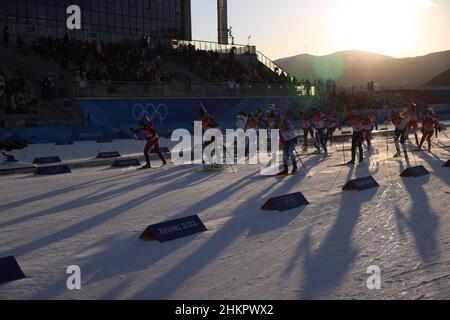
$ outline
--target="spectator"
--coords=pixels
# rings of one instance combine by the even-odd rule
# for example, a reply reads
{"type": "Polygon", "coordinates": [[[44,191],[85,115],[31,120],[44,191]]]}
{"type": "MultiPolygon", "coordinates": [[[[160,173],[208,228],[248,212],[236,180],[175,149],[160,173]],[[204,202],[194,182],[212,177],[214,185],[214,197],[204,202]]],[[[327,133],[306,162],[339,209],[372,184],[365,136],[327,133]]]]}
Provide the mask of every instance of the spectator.
{"type": "Polygon", "coordinates": [[[232,47],[229,53],[229,58],[230,60],[234,60],[236,53],[236,47],[232,47]]]}

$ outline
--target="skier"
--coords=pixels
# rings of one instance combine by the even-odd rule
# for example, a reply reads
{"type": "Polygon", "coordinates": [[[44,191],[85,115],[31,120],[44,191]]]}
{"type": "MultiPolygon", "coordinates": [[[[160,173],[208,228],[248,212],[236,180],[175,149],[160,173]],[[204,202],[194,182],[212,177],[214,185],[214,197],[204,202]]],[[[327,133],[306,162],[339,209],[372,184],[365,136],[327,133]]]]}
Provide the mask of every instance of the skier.
{"type": "Polygon", "coordinates": [[[167,163],[164,157],[159,148],[159,137],[156,130],[153,125],[151,121],[146,122],[143,120],[139,120],[139,127],[135,129],[130,127],[130,130],[135,134],[140,132],[146,137],[147,141],[144,150],[144,154],[146,161],[146,165],[141,168],[146,169],[151,168],[150,159],[149,153],[154,150],[160,158],[163,163],[164,167],[167,163]]]}
{"type": "Polygon", "coordinates": [[[297,160],[295,154],[295,149],[297,141],[297,134],[291,124],[287,119],[283,117],[280,122],[279,128],[280,132],[280,143],[283,144],[283,160],[284,170],[277,175],[284,176],[288,175],[289,165],[288,161],[290,157],[293,163],[293,167],[292,174],[294,174],[298,171],[297,164],[297,160]]]}
{"type": "Polygon", "coordinates": [[[359,156],[359,163],[362,163],[364,161],[363,150],[362,146],[364,138],[363,133],[364,128],[360,117],[355,114],[351,111],[348,114],[348,119],[349,123],[353,130],[352,139],[352,160],[347,163],[347,164],[352,165],[354,165],[356,160],[356,148],[358,148],[359,156]]]}
{"type": "Polygon", "coordinates": [[[327,129],[326,136],[326,143],[327,143],[329,139],[330,142],[330,146],[332,146],[334,133],[336,129],[336,122],[333,117],[329,116],[328,116],[325,121],[325,125],[327,129]]]}
{"type": "MultiPolygon", "coordinates": [[[[218,123],[213,116],[209,114],[203,106],[202,106],[199,111],[199,116],[200,120],[202,123],[202,129],[206,131],[206,130],[211,129],[219,129],[219,125],[218,123]]],[[[203,145],[203,149],[204,149],[211,144],[215,142],[215,137],[212,137],[210,141],[206,141],[203,145]]],[[[216,169],[221,167],[216,163],[217,164],[212,164],[210,165],[210,169],[216,169]]],[[[226,154],[226,148],[224,144],[223,149],[226,154]]],[[[205,163],[204,158],[201,162],[205,163]]],[[[246,114],[242,112],[242,114],[244,114],[245,115],[246,114]]]]}
{"type": "Polygon", "coordinates": [[[312,124],[316,131],[317,153],[321,154],[320,153],[321,151],[320,149],[320,145],[323,148],[325,157],[328,156],[328,152],[326,144],[325,125],[325,123],[322,114],[318,111],[317,107],[313,109],[312,118],[312,124]]]}
{"type": "Polygon", "coordinates": [[[405,155],[405,158],[408,158],[407,152],[405,147],[404,144],[406,142],[407,134],[407,129],[408,121],[406,118],[407,115],[404,113],[399,114],[399,113],[394,111],[392,109],[390,113],[391,121],[395,127],[394,136],[394,141],[396,148],[397,151],[394,157],[401,157],[401,153],[399,144],[399,140],[405,155]]]}
{"type": "Polygon", "coordinates": [[[411,131],[414,135],[416,141],[416,145],[419,145],[418,134],[417,135],[418,127],[418,117],[419,117],[417,105],[413,102],[408,108],[406,112],[408,123],[407,122],[406,137],[408,138],[411,131]]]}
{"type": "Polygon", "coordinates": [[[211,115],[202,107],[199,111],[199,117],[202,122],[202,127],[204,130],[216,128],[219,128],[219,125],[212,115],[211,115]]]}
{"type": "Polygon", "coordinates": [[[310,119],[302,112],[300,114],[300,121],[303,128],[303,132],[304,144],[303,151],[306,152],[308,151],[308,142],[307,140],[308,136],[308,132],[313,140],[315,146],[317,149],[317,144],[315,140],[314,131],[312,127],[310,119]]]}
{"type": "Polygon", "coordinates": [[[435,129],[437,129],[440,127],[439,122],[438,122],[432,109],[428,109],[428,110],[422,123],[422,132],[423,134],[417,150],[421,152],[423,143],[424,143],[426,139],[428,143],[428,152],[432,151],[431,150],[431,139],[434,133],[435,129]]]}

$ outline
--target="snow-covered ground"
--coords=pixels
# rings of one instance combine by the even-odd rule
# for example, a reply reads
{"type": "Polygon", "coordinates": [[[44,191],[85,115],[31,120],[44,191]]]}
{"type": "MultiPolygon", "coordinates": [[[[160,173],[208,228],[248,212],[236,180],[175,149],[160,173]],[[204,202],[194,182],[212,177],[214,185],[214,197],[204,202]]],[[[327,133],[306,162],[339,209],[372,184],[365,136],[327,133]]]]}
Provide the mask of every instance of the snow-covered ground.
{"type": "Polygon", "coordinates": [[[229,168],[217,173],[199,173],[194,166],[142,171],[133,169],[115,170],[103,167],[74,170],[72,174],[56,176],[10,175],[0,177],[0,257],[15,255],[27,279],[0,285],[0,299],[291,299],[450,299],[450,169],[441,167],[450,157],[450,140],[441,135],[431,153],[423,152],[410,154],[409,160],[385,160],[393,155],[394,147],[391,141],[387,149],[385,137],[377,137],[372,161],[353,167],[335,165],[344,161],[342,153],[334,151],[333,156],[324,160],[317,156],[303,156],[309,172],[283,178],[259,176],[260,166],[238,166],[236,174],[229,168]],[[195,214],[199,215],[209,231],[166,243],[139,241],[138,236],[148,225],[195,214]],[[271,197],[301,191],[312,204],[282,213],[262,211],[260,207],[271,197]],[[381,187],[361,192],[342,192],[341,188],[350,178],[373,175],[381,187]],[[82,290],[69,291],[66,286],[68,265],[81,266],[82,290]],[[381,268],[381,290],[370,290],[366,288],[367,268],[375,264],[381,268]],[[399,173],[409,165],[424,165],[432,174],[419,178],[400,178],[399,173]]]}
{"type": "MultiPolygon", "coordinates": [[[[137,141],[132,139],[128,140],[124,139],[105,143],[98,143],[95,141],[75,141],[74,144],[69,145],[41,144],[30,144],[25,150],[16,150],[7,153],[14,155],[19,162],[20,163],[0,163],[0,170],[4,169],[30,165],[36,157],[46,157],[59,156],[63,162],[82,161],[93,159],[101,152],[110,152],[117,151],[123,156],[141,154],[146,141],[137,141]]],[[[178,142],[172,142],[168,139],[160,138],[160,147],[166,147],[171,148],[178,142]]]]}

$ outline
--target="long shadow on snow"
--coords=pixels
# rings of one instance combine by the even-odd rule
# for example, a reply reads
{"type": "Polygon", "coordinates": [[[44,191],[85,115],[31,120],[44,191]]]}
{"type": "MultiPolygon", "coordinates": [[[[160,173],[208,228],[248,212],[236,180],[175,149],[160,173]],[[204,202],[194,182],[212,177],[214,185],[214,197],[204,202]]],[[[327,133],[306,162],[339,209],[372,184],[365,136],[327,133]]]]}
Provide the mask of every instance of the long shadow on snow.
{"type": "MultiPolygon", "coordinates": [[[[311,241],[309,232],[307,231],[304,237],[299,243],[296,253],[292,259],[297,260],[304,254],[304,263],[302,272],[303,278],[303,287],[299,298],[304,299],[314,299],[319,298],[323,293],[336,287],[339,283],[357,256],[357,249],[352,246],[352,234],[357,223],[359,217],[361,206],[365,203],[371,201],[377,192],[377,189],[371,189],[360,192],[342,192],[340,207],[337,211],[338,215],[336,221],[319,247],[313,254],[311,251],[311,241]]],[[[371,174],[368,167],[359,167],[356,171],[355,178],[363,177],[371,174]]],[[[348,174],[346,182],[351,178],[353,174],[352,168],[348,174]]],[[[292,260],[289,265],[293,265],[295,264],[292,260]]]]}
{"type": "MultiPolygon", "coordinates": [[[[140,242],[136,236],[126,240],[118,240],[114,242],[101,241],[99,245],[106,245],[108,248],[97,254],[90,256],[80,263],[83,267],[83,272],[90,279],[87,284],[103,280],[107,278],[143,270],[147,268],[167,255],[181,247],[186,243],[186,239],[176,240],[168,244],[150,243],[140,242]],[[149,247],[156,248],[156,255],[154,251],[150,254],[142,255],[135,253],[149,247]],[[110,268],[103,263],[96,264],[97,261],[104,261],[110,263],[110,268]],[[129,259],[123,259],[125,255],[129,259]],[[90,263],[94,260],[95,264],[90,263]]],[[[76,225],[39,240],[27,245],[11,250],[20,253],[34,250],[48,244],[62,240],[78,234],[92,228],[101,223],[129,209],[129,207],[137,203],[137,205],[148,200],[135,198],[131,200],[123,205],[95,217],[86,220],[76,225]]],[[[233,193],[239,190],[241,185],[248,182],[249,177],[244,177],[230,186],[226,186],[211,196],[219,202],[233,193]]],[[[208,208],[209,206],[206,202],[200,201],[169,219],[175,219],[189,214],[190,215],[208,208]]],[[[42,292],[38,292],[36,296],[43,296],[42,292]]],[[[163,194],[168,190],[161,190],[160,193],[163,194]]]]}
{"type": "Polygon", "coordinates": [[[259,209],[269,197],[287,193],[300,181],[295,177],[283,184],[279,183],[280,187],[272,192],[269,190],[275,186],[275,184],[271,184],[266,188],[248,198],[244,203],[234,210],[234,215],[208,241],[161,277],[152,282],[149,286],[133,295],[131,298],[136,299],[167,299],[180,287],[187,281],[192,278],[197,274],[211,262],[234,241],[237,237],[247,231],[249,237],[278,228],[286,225],[296,217],[304,209],[302,208],[293,210],[283,215],[271,216],[269,214],[263,215],[259,209]],[[168,287],[166,283],[172,283],[177,286],[168,287]],[[272,220],[269,226],[267,220],[272,220]]]}
{"type": "MultiPolygon", "coordinates": [[[[104,212],[84,220],[74,225],[56,232],[52,234],[26,244],[7,250],[5,254],[21,255],[46,246],[52,243],[75,236],[84,232],[121,214],[138,206],[142,205],[151,200],[168,192],[173,191],[174,186],[172,181],[158,189],[143,196],[132,198],[121,205],[109,211],[104,212]]],[[[144,179],[143,181],[106,193],[106,195],[92,197],[85,200],[79,199],[72,201],[68,204],[45,210],[38,213],[34,213],[35,217],[50,214],[54,214],[64,209],[72,209],[81,205],[76,202],[83,201],[83,205],[93,204],[105,199],[105,197],[111,198],[116,196],[120,193],[124,193],[129,192],[130,188],[134,190],[139,187],[143,187],[148,183],[148,179],[144,179]]],[[[189,183],[192,178],[187,177],[183,178],[184,183],[189,183]]]]}
{"type": "MultiPolygon", "coordinates": [[[[113,184],[102,188],[96,191],[69,201],[51,208],[50,208],[11,220],[0,224],[0,228],[23,222],[29,220],[58,213],[64,211],[86,206],[108,200],[137,189],[146,185],[152,182],[151,176],[145,176],[139,181],[131,185],[127,185],[107,192],[103,192],[117,184],[116,180],[112,179],[113,184]]],[[[180,183],[184,183],[182,178],[189,176],[189,172],[186,171],[178,176],[180,183]]],[[[178,181],[177,180],[171,181],[170,186],[171,184],[178,181]]],[[[75,189],[70,191],[75,191],[80,188],[75,189]]]]}
{"type": "Polygon", "coordinates": [[[418,254],[423,262],[428,263],[434,258],[438,257],[437,233],[439,225],[439,217],[434,214],[434,211],[430,205],[427,195],[422,185],[428,183],[430,176],[423,176],[416,178],[411,177],[407,178],[403,178],[402,182],[408,192],[412,201],[411,210],[407,215],[397,208],[395,209],[395,213],[398,223],[400,231],[404,230],[403,226],[407,226],[412,231],[415,241],[418,253],[418,254]]]}
{"type": "Polygon", "coordinates": [[[55,197],[69,192],[78,190],[87,187],[93,186],[104,183],[121,180],[123,180],[119,178],[124,175],[123,179],[128,178],[130,174],[124,173],[113,177],[109,177],[101,179],[97,179],[94,181],[90,181],[81,183],[67,187],[33,196],[23,199],[14,201],[9,203],[0,205],[0,210],[8,210],[22,205],[31,203],[42,200],[47,200],[51,198],[51,197],[55,197]]]}

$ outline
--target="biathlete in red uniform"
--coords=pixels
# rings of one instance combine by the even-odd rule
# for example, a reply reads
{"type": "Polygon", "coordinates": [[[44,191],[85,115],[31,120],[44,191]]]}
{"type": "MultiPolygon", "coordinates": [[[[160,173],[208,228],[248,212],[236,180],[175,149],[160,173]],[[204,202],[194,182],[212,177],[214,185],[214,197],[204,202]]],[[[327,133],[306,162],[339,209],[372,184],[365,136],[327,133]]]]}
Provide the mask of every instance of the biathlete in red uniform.
{"type": "Polygon", "coordinates": [[[428,142],[428,152],[432,151],[431,150],[431,139],[434,133],[435,129],[440,127],[438,126],[440,126],[432,109],[429,109],[426,114],[425,118],[422,123],[422,131],[423,135],[420,142],[418,146],[418,150],[420,151],[425,140],[428,142]]]}
{"type": "Polygon", "coordinates": [[[392,124],[395,126],[394,137],[394,141],[396,148],[397,151],[394,157],[401,157],[401,153],[400,149],[399,140],[405,155],[405,158],[408,158],[407,152],[404,145],[406,141],[407,137],[407,127],[408,123],[407,116],[405,113],[400,114],[397,112],[393,110],[390,111],[390,116],[392,124]]]}
{"type": "Polygon", "coordinates": [[[143,119],[139,123],[139,127],[135,129],[131,128],[129,129],[135,134],[140,132],[146,137],[147,141],[144,150],[144,154],[146,161],[146,165],[142,167],[144,169],[151,168],[150,159],[149,153],[153,151],[158,155],[163,163],[164,167],[167,163],[167,162],[159,149],[159,137],[156,130],[153,125],[150,121],[146,123],[143,119]]]}
{"type": "MultiPolygon", "coordinates": [[[[215,118],[211,115],[202,107],[199,111],[199,117],[202,123],[202,129],[206,131],[206,130],[211,129],[219,129],[219,125],[215,118]]],[[[211,143],[215,142],[215,137],[213,136],[210,141],[205,141],[203,145],[203,149],[210,145],[211,143]]],[[[224,152],[226,152],[226,148],[227,147],[223,146],[224,152]]],[[[203,159],[203,163],[205,162],[203,159]]]]}
{"type": "Polygon", "coordinates": [[[362,123],[361,118],[351,111],[348,113],[348,117],[349,125],[353,128],[352,141],[352,159],[346,164],[354,165],[356,161],[356,149],[358,149],[359,155],[359,163],[362,163],[364,160],[363,148],[362,146],[364,138],[364,127],[362,123]]]}

